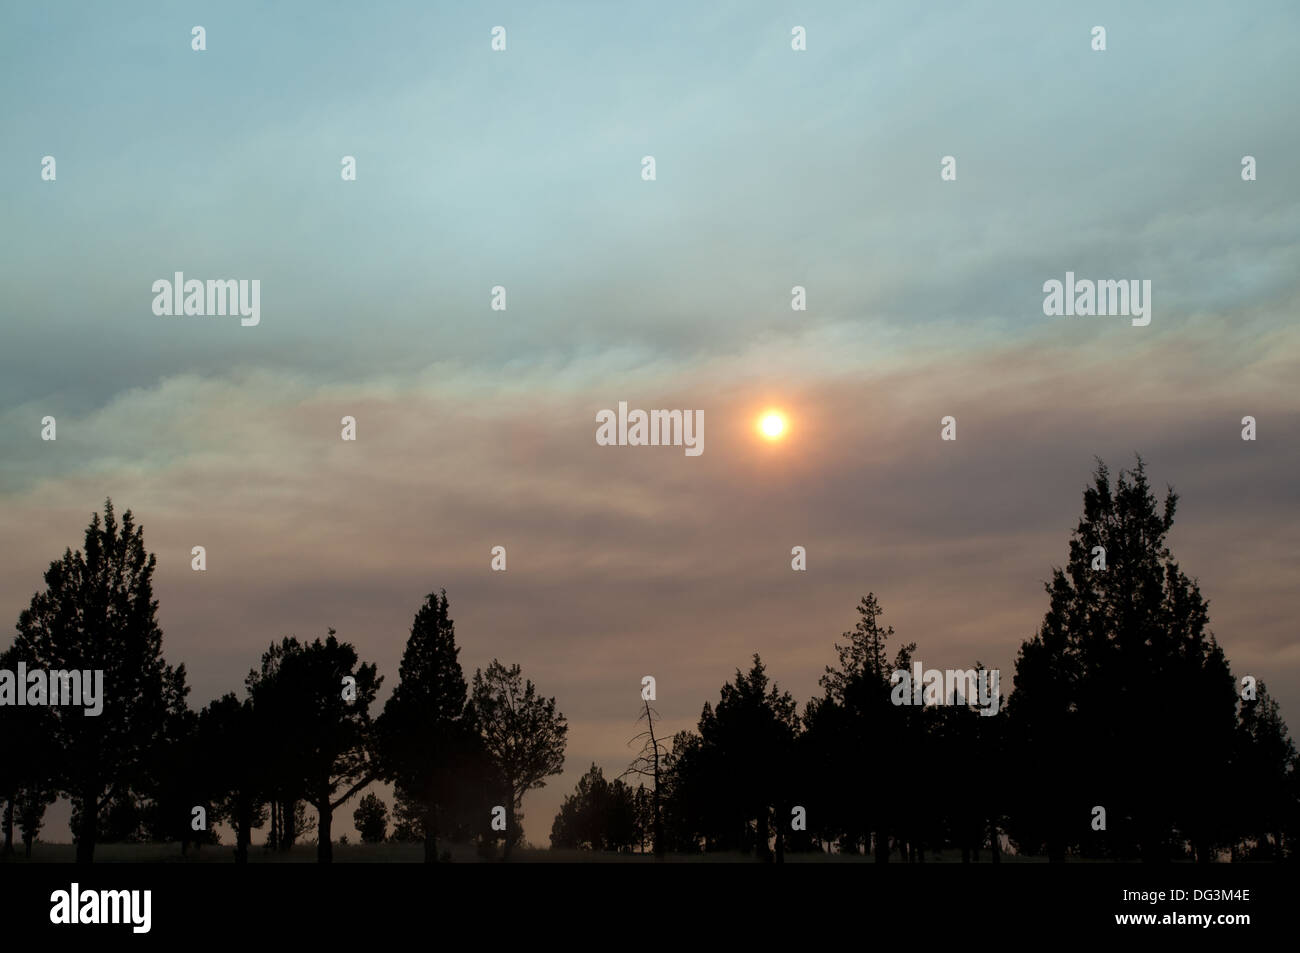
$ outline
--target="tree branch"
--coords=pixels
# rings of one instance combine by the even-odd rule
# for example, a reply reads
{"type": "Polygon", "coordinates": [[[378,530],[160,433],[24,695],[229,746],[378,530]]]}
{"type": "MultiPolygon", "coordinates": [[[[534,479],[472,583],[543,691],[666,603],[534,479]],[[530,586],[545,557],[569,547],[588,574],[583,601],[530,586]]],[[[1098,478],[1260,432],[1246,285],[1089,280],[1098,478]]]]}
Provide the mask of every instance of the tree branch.
{"type": "Polygon", "coordinates": [[[328,805],[331,811],[341,805],[354,794],[375,780],[375,776],[373,772],[368,774],[359,781],[341,797],[328,805]]]}

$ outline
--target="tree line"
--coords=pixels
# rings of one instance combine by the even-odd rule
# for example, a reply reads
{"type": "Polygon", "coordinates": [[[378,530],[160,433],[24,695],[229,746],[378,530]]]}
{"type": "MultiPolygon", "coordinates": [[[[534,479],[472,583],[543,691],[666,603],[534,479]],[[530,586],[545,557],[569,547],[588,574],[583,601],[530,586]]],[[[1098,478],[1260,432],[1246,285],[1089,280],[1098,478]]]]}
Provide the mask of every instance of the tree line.
{"type": "MultiPolygon", "coordinates": [[[[665,739],[648,699],[643,704],[643,746],[625,772],[609,780],[594,762],[552,823],[552,848],[673,853],[737,851],[773,862],[794,851],[837,851],[919,863],[941,850],[998,863],[1006,849],[1050,858],[1296,860],[1300,855],[1300,758],[1263,680],[1234,676],[1209,624],[1208,603],[1166,545],[1178,496],[1156,500],[1140,460],[1114,479],[1099,461],[1063,565],[1045,582],[1049,608],[1015,659],[1014,688],[990,717],[968,704],[897,705],[893,675],[917,659],[916,642],[899,643],[873,592],[862,599],[815,696],[800,707],[770,677],[758,654],[703,707],[696,727],[665,739]]],[[[331,861],[333,812],[376,780],[394,784],[393,838],[423,842],[425,861],[440,860],[439,841],[477,841],[482,852],[507,857],[520,840],[522,796],[563,770],[567,721],[519,669],[497,661],[465,678],[445,590],[428,596],[415,615],[394,690],[376,718],[370,714],[383,679],[332,631],[310,643],[290,637],[270,646],[243,685],[197,712],[188,707],[185,669],[164,662],[151,585],[154,562],[129,511],[118,526],[110,500],[86,530],[84,548],[51,564],[0,667],[103,669],[111,693],[100,717],[54,707],[0,707],[0,784],[6,853],[13,851],[15,823],[29,852],[47,807],[59,795],[71,799],[78,861],[91,861],[97,841],[150,838],[192,844],[211,840],[211,823],[222,819],[235,831],[235,860],[246,862],[253,830],[269,826],[267,846],[283,851],[303,836],[307,805],[314,810],[318,860],[331,861]],[[195,832],[194,807],[202,807],[209,824],[195,832]],[[487,810],[503,808],[504,832],[487,810]]],[[[386,837],[388,808],[370,793],[353,814],[364,841],[386,837]]]]}
{"type": "Polygon", "coordinates": [[[235,861],[247,862],[252,831],[269,824],[268,847],[287,851],[302,835],[306,804],[315,810],[317,860],[331,862],[333,812],[374,781],[392,782],[407,836],[424,841],[425,860],[437,860],[439,838],[476,837],[486,844],[500,844],[505,858],[521,838],[520,807],[524,794],[562,771],[567,725],[553,698],[543,697],[517,666],[494,662],[465,682],[445,591],[429,595],[416,613],[401,661],[398,684],[376,718],[370,714],[383,678],[332,630],[311,642],[289,637],[271,645],[245,679],[243,697],[231,691],[197,712],[188,707],[185,666],[172,667],[164,660],[151,583],[156,562],[129,510],[119,524],[109,499],[102,519],[94,513],[81,550],[69,550],[45,572],[45,588],[20,615],[15,642],[0,655],[0,670],[103,670],[109,697],[100,715],[88,718],[79,707],[0,707],[0,799],[3,803],[4,853],[14,853],[14,826],[18,825],[28,856],[49,805],[60,795],[70,799],[77,862],[92,862],[97,842],[143,840],[179,841],[183,848],[213,840],[213,824],[225,820],[235,833],[235,861]],[[501,806],[504,824],[493,825],[489,807],[501,806]]]}
{"type": "Polygon", "coordinates": [[[1162,504],[1154,497],[1140,457],[1134,470],[1112,476],[1100,460],[1084,498],[1084,512],[1069,542],[1069,559],[1045,584],[1050,603],[1038,631],[1022,644],[1015,662],[1014,690],[992,718],[962,704],[914,706],[893,704],[891,674],[912,665],[917,643],[897,644],[874,593],[861,599],[856,627],[845,634],[815,696],[802,709],[770,679],[759,655],[703,707],[696,730],[677,733],[655,769],[658,804],[593,766],[555,817],[551,838],[554,847],[668,852],[739,851],[779,862],[786,851],[830,851],[873,855],[876,861],[925,861],[927,851],[960,851],[961,859],[1000,861],[1005,847],[1059,861],[1069,856],[1140,860],[1300,860],[1300,761],[1278,709],[1261,679],[1234,676],[1209,626],[1208,603],[1166,546],[1178,499],[1171,488],[1162,504]]]}

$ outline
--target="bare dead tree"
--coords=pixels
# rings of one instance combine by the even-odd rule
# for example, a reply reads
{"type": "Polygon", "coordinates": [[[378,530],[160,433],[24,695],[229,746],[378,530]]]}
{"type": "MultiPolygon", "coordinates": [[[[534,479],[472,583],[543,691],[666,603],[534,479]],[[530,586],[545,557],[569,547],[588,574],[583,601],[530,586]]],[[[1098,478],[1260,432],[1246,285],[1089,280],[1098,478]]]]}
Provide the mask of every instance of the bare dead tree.
{"type": "Polygon", "coordinates": [[[653,718],[662,716],[649,705],[648,699],[637,722],[646,721],[647,728],[629,740],[628,747],[638,741],[643,742],[639,752],[627,769],[620,775],[620,779],[632,775],[651,778],[654,783],[651,793],[652,815],[652,841],[655,860],[662,861],[664,857],[663,830],[660,801],[660,776],[661,762],[668,756],[668,748],[656,737],[653,718]]]}

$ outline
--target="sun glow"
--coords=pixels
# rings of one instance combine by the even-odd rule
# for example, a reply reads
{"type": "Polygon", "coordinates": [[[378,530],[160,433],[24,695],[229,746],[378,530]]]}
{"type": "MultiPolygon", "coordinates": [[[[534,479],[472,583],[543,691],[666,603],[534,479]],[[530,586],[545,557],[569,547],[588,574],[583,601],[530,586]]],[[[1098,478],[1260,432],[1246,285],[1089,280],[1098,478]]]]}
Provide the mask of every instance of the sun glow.
{"type": "Polygon", "coordinates": [[[783,415],[774,411],[769,411],[760,417],[758,428],[761,434],[768,440],[777,440],[784,436],[786,429],[786,421],[783,415]]]}

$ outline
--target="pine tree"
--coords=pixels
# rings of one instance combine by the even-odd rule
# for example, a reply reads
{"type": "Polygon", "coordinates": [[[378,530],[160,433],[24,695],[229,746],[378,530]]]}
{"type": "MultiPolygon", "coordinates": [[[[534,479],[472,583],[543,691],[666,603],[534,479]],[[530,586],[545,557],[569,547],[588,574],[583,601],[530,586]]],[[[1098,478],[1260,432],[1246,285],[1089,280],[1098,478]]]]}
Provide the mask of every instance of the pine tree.
{"type": "MultiPolygon", "coordinates": [[[[270,740],[266,753],[280,760],[274,762],[284,791],[296,791],[317,810],[317,861],[328,864],[333,858],[331,834],[332,812],[375,779],[378,767],[373,757],[374,737],[369,711],[382,680],[373,664],[360,664],[354,646],[339,641],[331,628],[326,639],[304,644],[288,637],[264,654],[260,671],[251,672],[246,680],[256,713],[270,740]],[[355,679],[355,687],[343,688],[346,678],[355,679]]],[[[296,805],[290,813],[286,806],[285,817],[296,816],[296,805]]]]}
{"type": "Polygon", "coordinates": [[[474,718],[484,744],[503,785],[507,822],[503,859],[508,859],[513,845],[520,840],[522,833],[519,823],[522,798],[527,791],[544,786],[546,778],[561,773],[563,768],[567,721],[557,710],[555,699],[540,696],[531,680],[524,680],[518,664],[507,668],[495,658],[486,671],[476,670],[472,690],[474,718]]]}

